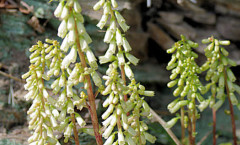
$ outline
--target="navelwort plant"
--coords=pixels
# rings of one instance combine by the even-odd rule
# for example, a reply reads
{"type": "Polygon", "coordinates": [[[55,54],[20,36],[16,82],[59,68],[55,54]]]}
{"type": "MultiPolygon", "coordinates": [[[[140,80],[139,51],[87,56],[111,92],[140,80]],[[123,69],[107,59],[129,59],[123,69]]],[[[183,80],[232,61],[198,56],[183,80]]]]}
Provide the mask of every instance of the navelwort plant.
{"type": "Polygon", "coordinates": [[[234,74],[231,70],[230,67],[232,66],[236,66],[236,62],[235,62],[229,58],[228,57],[229,54],[227,50],[223,47],[221,45],[225,46],[230,44],[230,41],[220,41],[214,38],[215,37],[211,37],[207,39],[205,39],[201,42],[205,44],[210,43],[204,50],[205,52],[205,56],[207,57],[207,61],[203,65],[201,68],[202,71],[206,71],[207,69],[206,80],[211,82],[206,86],[206,91],[210,89],[211,89],[211,95],[208,100],[205,100],[199,107],[203,106],[202,111],[209,104],[212,109],[213,115],[213,144],[215,145],[216,143],[216,134],[215,136],[216,128],[216,112],[224,103],[226,98],[228,99],[229,103],[231,117],[232,123],[232,128],[233,140],[235,145],[237,144],[236,129],[234,116],[233,105],[237,105],[239,109],[240,105],[238,102],[238,100],[235,95],[235,90],[239,95],[240,93],[240,88],[236,83],[235,85],[236,78],[234,74]]]}
{"type": "Polygon", "coordinates": [[[184,142],[185,136],[185,128],[189,127],[188,128],[189,136],[189,140],[191,144],[195,144],[196,126],[196,121],[199,116],[196,106],[196,100],[201,103],[204,99],[200,94],[198,90],[200,90],[204,88],[199,80],[198,75],[201,71],[199,67],[194,60],[199,56],[194,52],[193,53],[192,48],[197,48],[198,44],[188,40],[182,35],[181,40],[175,43],[173,47],[167,50],[167,53],[174,53],[169,63],[168,64],[167,69],[172,71],[170,78],[172,81],[168,83],[167,87],[173,87],[177,84],[177,88],[174,90],[173,95],[178,98],[176,99],[168,105],[168,108],[171,113],[176,113],[180,108],[181,112],[181,115],[174,118],[167,123],[166,127],[171,128],[179,119],[181,120],[182,138],[182,142],[184,142]]]}
{"type": "Polygon", "coordinates": [[[102,29],[106,24],[109,16],[111,17],[109,26],[104,37],[104,42],[109,43],[109,48],[104,56],[99,57],[101,63],[111,63],[104,77],[106,87],[103,86],[102,80],[96,71],[98,67],[97,60],[89,47],[89,45],[92,41],[85,29],[84,24],[84,19],[81,13],[81,7],[77,0],[60,0],[58,6],[53,14],[60,19],[61,23],[58,29],[58,36],[64,40],[61,44],[55,40],[46,39],[46,44],[40,41],[28,50],[33,53],[30,56],[30,64],[29,71],[21,77],[26,80],[25,89],[29,91],[25,96],[26,100],[34,100],[28,112],[30,118],[29,129],[33,130],[33,135],[28,139],[29,144],[35,145],[52,144],[60,144],[57,137],[53,132],[58,131],[64,134],[64,142],[68,142],[73,132],[75,143],[79,144],[78,132],[83,131],[95,135],[96,141],[98,145],[103,145],[102,136],[106,139],[105,145],[116,144],[122,145],[126,143],[131,145],[138,144],[146,144],[146,140],[152,143],[157,139],[145,131],[149,129],[141,119],[142,116],[151,117],[150,108],[144,100],[144,96],[153,96],[155,92],[145,90],[145,87],[135,81],[133,72],[130,67],[130,63],[137,65],[138,59],[129,53],[131,48],[128,42],[118,27],[118,24],[125,33],[129,27],[126,24],[124,19],[118,11],[113,9],[117,8],[117,4],[115,0],[110,1],[100,0],[94,7],[94,11],[103,7],[104,11],[102,18],[97,26],[102,29]],[[95,98],[92,85],[91,79],[98,88],[98,92],[108,96],[102,105],[109,108],[102,114],[103,126],[100,132],[96,110],[95,98]],[[83,127],[87,124],[78,112],[84,107],[88,108],[91,116],[93,131],[83,127]],[[51,89],[46,86],[47,82],[51,82],[51,89]],[[125,75],[129,78],[130,82],[128,85],[125,75]],[[84,88],[78,88],[79,84],[83,84],[84,88]],[[77,124],[82,128],[77,130],[77,124]],[[76,62],[78,57],[81,62],[76,62]],[[129,61],[125,63],[125,57],[129,61]],[[116,140],[115,134],[119,134],[116,140]],[[116,125],[117,130],[114,130],[116,125]]]}

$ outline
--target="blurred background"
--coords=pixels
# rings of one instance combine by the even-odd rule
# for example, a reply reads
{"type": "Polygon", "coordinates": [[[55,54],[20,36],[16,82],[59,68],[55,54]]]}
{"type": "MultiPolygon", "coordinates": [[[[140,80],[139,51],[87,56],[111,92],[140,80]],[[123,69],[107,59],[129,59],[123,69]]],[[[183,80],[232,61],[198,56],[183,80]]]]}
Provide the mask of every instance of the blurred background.
{"type": "MultiPolygon", "coordinates": [[[[119,4],[119,8],[128,23],[131,27],[126,35],[133,49],[132,54],[139,58],[140,62],[138,66],[133,68],[135,74],[136,80],[145,85],[147,89],[155,91],[155,97],[150,98],[146,98],[151,107],[162,117],[167,121],[176,114],[169,114],[166,105],[174,99],[172,93],[174,89],[170,89],[165,86],[169,80],[170,71],[166,71],[166,66],[171,57],[166,51],[169,48],[180,39],[180,34],[184,35],[191,40],[199,43],[200,47],[194,50],[200,55],[197,61],[200,66],[205,60],[203,49],[205,45],[201,44],[201,39],[213,36],[219,39],[227,39],[231,41],[231,45],[226,48],[230,53],[230,58],[236,61],[238,66],[232,69],[237,78],[239,85],[240,75],[239,71],[240,57],[240,0],[151,0],[151,5],[147,5],[147,0],[117,0],[119,4]]],[[[59,20],[53,16],[53,12],[58,2],[48,3],[48,0],[0,0],[0,145],[13,144],[27,144],[27,139],[31,133],[27,127],[27,119],[26,112],[31,102],[26,102],[23,97],[26,93],[23,88],[23,84],[20,79],[22,74],[28,70],[29,62],[28,56],[30,55],[28,49],[39,40],[43,41],[47,38],[61,40],[57,35],[59,20]],[[8,78],[12,76],[17,78],[8,78]]],[[[108,46],[102,42],[104,31],[100,30],[95,26],[101,17],[101,11],[96,12],[92,10],[92,7],[98,0],[79,0],[82,7],[85,20],[86,28],[93,40],[91,47],[97,56],[103,55],[108,46]]],[[[231,142],[232,138],[231,133],[231,126],[228,108],[228,103],[226,103],[217,113],[217,124],[218,144],[231,142]]],[[[202,115],[197,124],[198,133],[197,138],[198,143],[203,137],[207,138],[200,143],[207,145],[212,141],[211,130],[211,110],[207,109],[202,115]]],[[[150,132],[156,136],[157,140],[156,144],[164,144],[169,145],[174,144],[161,125],[149,120],[150,132]]],[[[94,139],[84,134],[81,134],[82,144],[94,144],[94,139]]],[[[240,138],[240,123],[239,119],[240,115],[239,110],[235,108],[237,132],[238,137],[240,138]]],[[[180,123],[172,128],[176,136],[180,136],[180,123]]],[[[100,65],[99,68],[100,73],[104,74],[108,65],[100,65]]],[[[99,104],[99,113],[104,110],[99,104]]],[[[204,83],[204,79],[201,75],[200,78],[204,83]]],[[[89,116],[90,115],[86,115],[86,120],[89,116]]]]}

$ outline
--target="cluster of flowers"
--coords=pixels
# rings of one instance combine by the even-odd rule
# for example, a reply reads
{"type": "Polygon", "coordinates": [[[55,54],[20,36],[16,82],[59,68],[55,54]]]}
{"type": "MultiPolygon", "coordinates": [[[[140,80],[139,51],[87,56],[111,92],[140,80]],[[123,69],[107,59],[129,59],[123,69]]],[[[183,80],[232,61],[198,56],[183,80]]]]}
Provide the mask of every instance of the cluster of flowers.
{"type": "Polygon", "coordinates": [[[96,71],[98,67],[97,60],[88,45],[93,41],[87,33],[83,24],[85,20],[81,14],[81,7],[77,0],[60,0],[59,4],[54,13],[56,17],[60,18],[61,23],[58,29],[58,36],[64,39],[61,45],[55,40],[46,39],[46,43],[39,42],[28,50],[33,53],[30,56],[30,68],[28,72],[21,77],[26,80],[25,89],[30,92],[25,96],[26,100],[33,100],[33,103],[28,112],[30,116],[29,128],[34,130],[33,134],[29,139],[29,143],[33,145],[37,144],[42,145],[47,143],[54,144],[60,144],[57,139],[57,136],[52,133],[55,131],[63,132],[65,138],[64,142],[68,142],[72,132],[76,128],[75,123],[75,118],[80,127],[84,127],[86,123],[84,120],[74,109],[82,110],[83,107],[89,107],[87,101],[88,97],[82,88],[79,94],[75,91],[74,87],[80,83],[84,84],[84,89],[89,89],[90,84],[87,79],[90,76],[100,92],[104,95],[108,95],[107,99],[104,101],[103,106],[109,108],[102,114],[103,122],[102,135],[106,140],[105,145],[116,144],[122,145],[126,143],[131,145],[138,144],[146,144],[146,140],[152,143],[157,139],[145,131],[149,130],[147,126],[143,121],[140,121],[141,117],[151,117],[150,108],[142,96],[153,96],[155,92],[145,90],[145,87],[139,83],[136,83],[130,64],[137,65],[139,60],[128,52],[132,49],[126,39],[121,32],[118,24],[125,33],[129,28],[124,19],[119,12],[112,9],[118,7],[115,0],[108,1],[100,0],[94,7],[95,11],[103,6],[104,14],[97,26],[102,29],[106,25],[109,15],[111,16],[110,25],[107,30],[104,38],[104,42],[109,43],[109,48],[104,56],[99,57],[100,63],[110,63],[109,67],[106,73],[103,77],[105,81],[106,89],[104,86],[100,77],[96,71]],[[130,84],[126,85],[125,75],[130,79],[130,84]],[[51,82],[50,89],[45,88],[46,82],[51,82]],[[85,63],[77,63],[76,61],[78,56],[85,63]],[[118,131],[113,132],[117,124],[118,131]],[[116,132],[119,138],[115,140],[116,132]],[[125,57],[129,61],[125,63],[125,57]],[[123,79],[121,77],[119,70],[121,71],[123,79]],[[126,96],[130,96],[128,101],[126,96]]]}
{"type": "Polygon", "coordinates": [[[63,61],[64,55],[59,48],[60,48],[58,41],[46,39],[47,43],[43,43],[39,41],[37,45],[32,46],[28,51],[33,52],[30,56],[30,61],[31,63],[29,71],[22,76],[23,79],[26,79],[25,89],[29,91],[25,96],[26,100],[32,99],[34,104],[29,108],[28,113],[30,116],[29,128],[34,129],[34,133],[28,140],[30,144],[35,144],[42,145],[46,143],[56,144],[60,144],[53,133],[54,130],[63,131],[67,143],[68,138],[70,138],[73,125],[72,120],[66,115],[74,113],[77,121],[80,126],[84,126],[86,123],[78,113],[74,112],[74,105],[81,109],[85,106],[86,99],[86,95],[82,92],[79,98],[76,93],[73,93],[72,86],[67,84],[68,82],[65,77],[65,73],[71,76],[72,72],[69,68],[65,71],[59,67],[63,61]],[[56,78],[55,82],[54,80],[51,85],[52,91],[55,95],[60,94],[57,100],[54,97],[50,96],[45,86],[45,81],[51,81],[50,78],[54,75],[56,78]]]}
{"type": "Polygon", "coordinates": [[[226,91],[225,93],[226,87],[227,87],[229,91],[229,96],[232,104],[236,106],[237,104],[240,109],[240,105],[235,95],[234,94],[235,90],[239,95],[240,93],[240,88],[236,83],[235,85],[236,78],[230,68],[232,66],[236,66],[236,62],[228,58],[229,53],[228,52],[224,47],[221,47],[221,45],[225,45],[225,46],[230,44],[230,41],[220,41],[212,37],[205,39],[201,42],[205,44],[210,43],[204,50],[205,52],[205,56],[207,57],[207,61],[206,61],[201,68],[202,72],[208,70],[206,76],[206,80],[208,81],[212,80],[211,81],[206,87],[206,91],[208,91],[211,87],[211,92],[212,94],[205,102],[202,106],[207,106],[209,104],[212,109],[213,107],[216,111],[217,110],[221,107],[225,100],[226,96],[226,91]],[[215,104],[215,96],[218,100],[215,104]]]}
{"type": "MultiPolygon", "coordinates": [[[[184,109],[184,106],[187,106],[188,112],[192,115],[186,116],[188,115],[184,116],[184,122],[185,128],[187,127],[189,120],[193,121],[197,118],[198,114],[196,108],[196,101],[201,102],[204,100],[200,93],[199,94],[198,90],[202,90],[205,88],[204,87],[199,80],[198,75],[201,71],[199,66],[196,64],[195,60],[198,56],[194,51],[193,53],[192,48],[197,48],[198,46],[199,45],[187,39],[183,36],[180,37],[183,39],[175,43],[175,45],[171,48],[167,50],[167,53],[173,53],[172,58],[168,64],[167,69],[173,71],[169,79],[173,80],[166,85],[170,88],[176,86],[177,84],[177,88],[174,90],[173,94],[175,97],[180,96],[168,105],[168,108],[171,113],[173,113],[177,112],[180,108],[184,109]]],[[[173,126],[177,121],[177,120],[181,118],[177,116],[168,122],[166,126],[169,128],[173,126]]]]}
{"type": "Polygon", "coordinates": [[[109,95],[103,103],[103,107],[108,107],[102,116],[103,122],[103,136],[106,140],[105,145],[109,145],[116,144],[123,145],[127,143],[131,145],[140,144],[146,144],[146,140],[152,143],[157,139],[145,131],[149,130],[147,126],[142,120],[140,122],[141,116],[151,117],[150,108],[142,96],[153,96],[155,92],[145,90],[145,87],[135,82],[134,75],[130,67],[130,64],[138,65],[137,64],[139,60],[134,56],[129,53],[132,49],[129,44],[127,40],[121,32],[120,28],[125,32],[129,29],[124,18],[122,16],[116,9],[119,6],[115,0],[99,0],[93,8],[94,10],[98,10],[103,7],[103,13],[102,17],[97,25],[102,30],[107,23],[110,16],[110,22],[105,34],[104,41],[110,45],[104,56],[100,56],[99,59],[101,64],[110,63],[108,69],[103,77],[105,81],[106,88],[102,92],[103,95],[109,95]],[[121,77],[119,71],[120,69],[123,77],[126,75],[130,82],[127,86],[126,83],[126,79],[121,77]],[[115,139],[116,132],[118,135],[117,139],[115,139]],[[126,96],[130,96],[128,101],[126,96]],[[113,131],[116,126],[117,131],[113,131]],[[130,62],[125,62],[128,60],[130,62]],[[118,24],[120,27],[119,29],[118,24]]]}
{"type": "Polygon", "coordinates": [[[74,109],[74,106],[80,110],[84,107],[86,107],[86,102],[87,96],[82,89],[79,95],[73,88],[76,84],[83,83],[85,89],[88,88],[88,84],[85,79],[85,75],[91,75],[95,83],[99,88],[103,88],[102,81],[96,72],[97,66],[96,58],[93,53],[89,48],[88,45],[92,40],[85,30],[83,24],[84,20],[82,15],[80,14],[81,8],[77,0],[61,0],[54,13],[56,17],[59,17],[62,21],[58,29],[58,36],[64,39],[61,45],[55,40],[46,39],[46,43],[38,42],[38,45],[35,45],[28,51],[33,52],[30,56],[30,60],[31,64],[29,72],[23,75],[21,78],[26,79],[27,83],[24,88],[30,92],[25,97],[27,100],[32,99],[33,103],[28,112],[30,116],[30,121],[29,128],[35,130],[33,134],[29,139],[29,143],[41,145],[46,143],[55,144],[60,144],[53,134],[53,130],[64,132],[65,142],[67,142],[71,135],[76,120],[80,127],[84,127],[86,124],[84,120],[74,109]],[[78,51],[82,51],[85,53],[89,67],[83,67],[81,63],[76,63],[78,51]],[[51,87],[52,91],[57,98],[50,95],[44,85],[47,81],[52,82],[51,87]],[[77,49],[77,42],[78,40],[82,50],[77,49]],[[70,47],[71,48],[68,54],[67,53],[70,47]],[[73,65],[70,67],[71,62],[73,65]]]}
{"type": "MultiPolygon", "coordinates": [[[[181,41],[176,42],[174,46],[166,51],[169,53],[173,53],[172,58],[168,64],[167,69],[173,71],[170,77],[171,81],[166,85],[170,88],[176,85],[177,86],[173,93],[174,97],[180,96],[168,105],[168,108],[171,113],[176,113],[181,107],[181,117],[177,113],[177,117],[174,118],[167,122],[166,127],[171,127],[181,118],[181,123],[184,124],[185,128],[191,123],[195,126],[196,119],[200,117],[198,110],[202,112],[205,109],[209,106],[217,111],[221,107],[225,100],[226,96],[229,96],[230,100],[233,105],[237,105],[240,110],[240,104],[234,94],[235,90],[240,95],[240,88],[236,83],[235,85],[236,78],[230,68],[232,66],[236,66],[236,62],[235,62],[227,57],[229,53],[225,48],[221,47],[221,45],[228,45],[231,43],[228,41],[220,41],[212,37],[203,40],[202,43],[206,44],[211,43],[204,49],[207,60],[200,68],[194,60],[199,56],[190,48],[197,48],[198,44],[186,39],[183,35],[181,41]],[[207,71],[206,76],[206,81],[211,81],[205,86],[202,85],[198,78],[198,74],[203,73],[201,72],[207,71]],[[211,95],[206,99],[201,96],[207,93],[211,89],[211,95]],[[188,116],[185,116],[182,111],[187,108],[183,106],[187,106],[188,112],[188,116]],[[215,101],[217,97],[218,101],[215,101]],[[195,102],[197,99],[198,103],[195,102]]],[[[194,129],[192,134],[195,135],[194,129]]]]}

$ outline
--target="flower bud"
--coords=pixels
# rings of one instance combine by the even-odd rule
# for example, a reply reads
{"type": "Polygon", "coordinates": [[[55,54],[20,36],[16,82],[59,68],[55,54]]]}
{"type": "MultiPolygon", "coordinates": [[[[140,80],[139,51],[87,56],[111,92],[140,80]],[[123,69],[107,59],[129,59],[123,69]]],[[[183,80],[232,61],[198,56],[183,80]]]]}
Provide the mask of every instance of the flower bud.
{"type": "Polygon", "coordinates": [[[91,73],[92,78],[95,85],[99,87],[100,86],[102,85],[102,81],[98,74],[94,71],[95,72],[91,73]]]}
{"type": "Polygon", "coordinates": [[[75,43],[77,35],[76,37],[76,35],[74,30],[70,30],[68,34],[69,36],[68,37],[68,41],[69,45],[71,45],[75,43]]]}
{"type": "Polygon", "coordinates": [[[117,2],[115,1],[117,0],[111,0],[111,5],[112,3],[113,8],[117,8],[118,6],[117,2]]]}
{"type": "Polygon", "coordinates": [[[120,130],[122,129],[118,130],[118,141],[119,145],[125,145],[125,141],[122,130],[120,130]]]}
{"type": "Polygon", "coordinates": [[[105,44],[106,43],[110,43],[111,39],[112,39],[113,35],[110,29],[108,28],[105,34],[104,39],[105,44]]]}
{"type": "MultiPolygon", "coordinates": [[[[67,25],[67,29],[69,30],[73,30],[75,27],[75,21],[73,15],[72,15],[68,18],[67,25]]],[[[66,33],[65,32],[65,34],[66,34],[66,33]]]]}
{"type": "Polygon", "coordinates": [[[179,87],[175,89],[173,93],[173,94],[175,97],[179,95],[182,91],[182,87],[179,87]]]}
{"type": "Polygon", "coordinates": [[[167,128],[170,128],[174,126],[177,122],[179,118],[180,117],[176,117],[172,119],[165,124],[166,129],[167,128]]]}
{"type": "Polygon", "coordinates": [[[64,39],[60,47],[60,51],[61,50],[65,52],[67,52],[70,46],[70,44],[68,42],[68,34],[64,39]]]}
{"type": "Polygon", "coordinates": [[[58,29],[58,34],[57,35],[62,38],[64,38],[66,35],[68,31],[67,30],[68,24],[67,26],[67,21],[65,20],[63,20],[59,26],[58,29]]]}
{"type": "Polygon", "coordinates": [[[70,113],[74,113],[74,109],[73,102],[70,100],[68,100],[67,107],[67,113],[72,114],[70,113]]]}
{"type": "Polygon", "coordinates": [[[107,110],[106,110],[102,116],[102,120],[103,118],[104,120],[113,112],[114,106],[115,105],[111,104],[110,105],[107,110]]]}
{"type": "Polygon", "coordinates": [[[235,90],[234,86],[233,88],[233,84],[228,78],[227,80],[227,84],[230,92],[234,92],[235,90]]]}
{"type": "MultiPolygon", "coordinates": [[[[115,33],[117,28],[116,21],[115,23],[115,18],[113,16],[110,20],[110,24],[109,28],[112,33],[115,33]]],[[[115,41],[115,40],[114,39],[114,41],[115,41]]]]}
{"type": "Polygon", "coordinates": [[[238,101],[234,93],[230,93],[230,98],[231,102],[233,105],[237,105],[238,103],[238,101]]]}
{"type": "Polygon", "coordinates": [[[205,109],[206,109],[209,103],[210,103],[210,99],[206,100],[205,100],[200,103],[198,107],[201,112],[205,109]]]}
{"type": "Polygon", "coordinates": [[[94,10],[96,11],[100,9],[103,5],[105,2],[105,0],[101,0],[97,2],[93,7],[94,10]]]}
{"type": "Polygon", "coordinates": [[[88,61],[90,65],[94,63],[95,61],[96,63],[96,59],[93,53],[89,48],[86,52],[86,54],[88,61]]]}
{"type": "Polygon", "coordinates": [[[115,134],[113,134],[105,141],[104,145],[112,145],[115,138],[115,134]]]}
{"type": "Polygon", "coordinates": [[[232,66],[237,66],[236,62],[232,60],[229,58],[227,60],[229,65],[230,64],[232,66]]]}
{"type": "Polygon", "coordinates": [[[74,1],[74,3],[73,7],[76,13],[80,13],[82,11],[81,7],[78,2],[79,1],[74,1]]]}
{"type": "Polygon", "coordinates": [[[154,96],[154,91],[144,91],[143,95],[145,96],[149,96],[150,97],[154,96]]]}
{"type": "Polygon", "coordinates": [[[226,40],[222,40],[224,41],[219,41],[219,44],[222,45],[230,45],[230,41],[226,40]]]}
{"type": "Polygon", "coordinates": [[[237,93],[240,94],[240,88],[237,84],[233,84],[234,87],[237,93]]]}
{"type": "Polygon", "coordinates": [[[136,66],[139,61],[140,60],[131,54],[130,53],[126,53],[126,56],[129,61],[136,66]]]}
{"type": "Polygon", "coordinates": [[[102,122],[103,126],[106,127],[111,123],[114,115],[111,115],[111,116],[107,118],[107,119],[102,122]]]}
{"type": "Polygon", "coordinates": [[[108,14],[104,14],[104,16],[103,14],[98,24],[97,23],[97,28],[98,26],[101,30],[106,24],[108,19],[108,14]]]}
{"type": "Polygon", "coordinates": [[[177,73],[173,73],[170,75],[170,79],[173,80],[177,77],[178,74],[177,73]]]}
{"type": "Polygon", "coordinates": [[[214,43],[212,43],[207,46],[207,50],[212,51],[214,47],[214,43]]]}
{"type": "Polygon", "coordinates": [[[224,66],[226,66],[228,64],[228,60],[224,55],[223,57],[222,55],[221,60],[224,66]]]}
{"type": "Polygon", "coordinates": [[[60,17],[62,13],[64,5],[64,4],[63,0],[62,2],[60,2],[54,12],[54,14],[56,17],[60,17]]]}
{"type": "Polygon", "coordinates": [[[58,126],[56,119],[55,119],[51,114],[50,119],[51,122],[53,128],[54,126],[54,128],[58,126]]]}
{"type": "Polygon", "coordinates": [[[110,126],[114,126],[113,127],[116,125],[117,121],[117,115],[115,111],[112,116],[111,123],[110,121],[110,126]]]}
{"type": "Polygon", "coordinates": [[[123,45],[123,38],[121,33],[119,29],[117,27],[116,34],[116,41],[118,46],[119,46],[123,45]]]}
{"type": "Polygon", "coordinates": [[[213,105],[213,107],[216,111],[221,107],[224,102],[225,101],[221,99],[213,105]]]}
{"type": "Polygon", "coordinates": [[[106,140],[111,134],[114,128],[113,126],[108,126],[107,128],[102,135],[106,140]]]}
{"type": "Polygon", "coordinates": [[[220,49],[222,53],[224,56],[228,56],[229,54],[227,50],[222,47],[220,49]]]}
{"type": "Polygon", "coordinates": [[[82,35],[84,39],[85,39],[88,44],[92,42],[92,40],[90,36],[89,37],[88,33],[84,32],[82,35]]]}
{"type": "Polygon", "coordinates": [[[127,38],[123,37],[123,45],[125,52],[128,52],[132,50],[131,46],[130,45],[126,39],[127,38]]]}
{"type": "Polygon", "coordinates": [[[62,17],[60,18],[64,20],[67,19],[69,15],[69,11],[67,6],[64,6],[60,17],[62,17]]]}
{"type": "Polygon", "coordinates": [[[144,137],[145,135],[146,140],[153,144],[155,143],[156,139],[156,137],[146,132],[144,132],[144,137]]]}
{"type": "Polygon", "coordinates": [[[118,52],[117,56],[118,60],[118,63],[120,66],[125,64],[125,60],[123,54],[123,52],[118,52]]]}
{"type": "MultiPolygon", "coordinates": [[[[131,80],[134,79],[134,75],[129,65],[127,64],[125,64],[124,68],[126,76],[131,80]]],[[[144,96],[146,96],[149,94],[150,95],[152,95],[152,92],[148,92],[146,93],[147,95],[144,96]]],[[[154,93],[153,94],[154,96],[154,93]]]]}
{"type": "Polygon", "coordinates": [[[231,82],[235,82],[236,81],[236,77],[235,76],[231,70],[232,69],[227,68],[227,75],[229,79],[231,82]]]}
{"type": "Polygon", "coordinates": [[[65,131],[64,132],[64,137],[66,138],[70,138],[73,127],[73,124],[71,122],[67,127],[65,131]]]}
{"type": "Polygon", "coordinates": [[[178,47],[173,47],[169,49],[168,48],[167,53],[173,53],[177,48],[178,47]]]}
{"type": "Polygon", "coordinates": [[[75,117],[77,121],[77,123],[78,123],[80,127],[84,127],[86,124],[86,123],[82,117],[77,113],[75,113],[75,117]]]}

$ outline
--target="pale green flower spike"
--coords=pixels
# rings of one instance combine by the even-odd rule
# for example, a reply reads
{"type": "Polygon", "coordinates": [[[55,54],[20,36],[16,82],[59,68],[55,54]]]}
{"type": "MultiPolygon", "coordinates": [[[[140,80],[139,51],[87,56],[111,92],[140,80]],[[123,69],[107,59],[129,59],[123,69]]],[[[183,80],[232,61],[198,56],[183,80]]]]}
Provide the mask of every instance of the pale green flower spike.
{"type": "Polygon", "coordinates": [[[140,120],[141,117],[151,117],[150,108],[147,103],[143,100],[144,96],[154,96],[154,92],[145,90],[145,87],[141,85],[136,83],[133,72],[130,66],[130,64],[138,65],[137,64],[139,60],[128,52],[132,50],[130,45],[124,35],[121,31],[125,32],[129,29],[124,18],[118,11],[113,9],[118,7],[116,0],[99,0],[92,9],[97,10],[103,7],[103,13],[102,17],[97,25],[101,29],[103,29],[107,23],[108,18],[110,17],[110,21],[109,25],[106,29],[106,32],[103,41],[109,44],[109,47],[104,56],[100,56],[99,59],[101,64],[110,63],[106,75],[102,77],[105,81],[106,88],[101,92],[103,95],[108,96],[102,105],[108,109],[102,114],[103,123],[103,132],[102,136],[107,139],[104,145],[109,145],[116,144],[123,145],[127,143],[131,145],[146,144],[146,140],[153,144],[157,139],[145,131],[149,130],[148,129],[147,125],[140,120]],[[130,81],[130,84],[126,85],[126,80],[121,78],[119,71],[125,74],[130,81]],[[118,132],[114,132],[114,128],[117,128],[118,132]],[[129,96],[129,99],[127,100],[126,96],[129,96]],[[120,28],[117,27],[119,24],[120,28]]]}
{"type": "Polygon", "coordinates": [[[178,98],[176,99],[168,105],[168,109],[171,113],[175,113],[181,109],[181,117],[176,117],[167,122],[166,127],[170,128],[175,125],[180,118],[181,124],[184,129],[189,125],[189,120],[191,120],[191,124],[192,128],[194,128],[191,132],[195,135],[195,130],[196,121],[198,117],[198,111],[196,107],[197,102],[201,103],[205,103],[202,107],[206,106],[205,104],[209,102],[204,100],[199,91],[205,89],[199,80],[198,75],[201,71],[199,67],[194,60],[199,56],[193,52],[192,48],[198,47],[198,44],[186,39],[183,35],[181,40],[175,43],[173,47],[167,50],[167,53],[172,53],[172,57],[168,64],[167,69],[173,71],[170,77],[171,81],[166,85],[170,88],[175,87],[173,95],[178,98]],[[188,116],[185,116],[185,111],[187,112],[188,116]]]}
{"type": "Polygon", "coordinates": [[[74,111],[75,107],[80,110],[84,107],[86,107],[88,97],[82,89],[79,94],[72,88],[80,83],[85,83],[84,86],[88,88],[85,78],[85,75],[91,75],[94,83],[99,87],[99,91],[104,89],[102,81],[96,71],[98,66],[94,55],[88,44],[92,41],[85,29],[83,24],[84,20],[81,14],[81,7],[77,0],[61,0],[54,13],[55,16],[61,19],[61,23],[58,29],[58,36],[64,40],[61,45],[55,40],[46,39],[46,43],[39,42],[28,50],[33,53],[30,56],[30,63],[29,72],[25,73],[22,77],[27,83],[23,86],[28,92],[25,96],[26,100],[33,100],[32,106],[29,108],[28,113],[30,117],[29,125],[29,129],[34,130],[33,134],[28,140],[29,144],[60,144],[53,133],[56,130],[63,132],[65,138],[64,142],[68,142],[68,140],[72,135],[73,130],[75,128],[75,119],[80,127],[84,127],[86,123],[80,115],[74,111]],[[78,44],[82,46],[81,48],[84,53],[86,59],[87,67],[84,68],[81,63],[76,62],[78,55],[79,48],[78,44]],[[49,81],[51,77],[51,91],[57,96],[53,96],[48,92],[50,89],[45,87],[45,82],[49,81]]]}
{"type": "MultiPolygon", "coordinates": [[[[209,103],[211,108],[212,107],[216,110],[218,110],[223,104],[227,95],[226,88],[226,86],[229,90],[229,96],[232,104],[235,105],[239,105],[238,100],[235,95],[235,91],[239,94],[240,94],[239,87],[236,83],[235,85],[236,78],[232,71],[231,71],[230,67],[235,66],[236,66],[236,62],[227,57],[229,53],[228,52],[225,48],[221,46],[221,45],[225,46],[230,45],[230,41],[226,40],[221,41],[214,38],[215,37],[210,37],[210,38],[202,40],[202,43],[206,44],[211,43],[204,49],[207,60],[207,61],[201,68],[202,71],[207,71],[206,80],[211,82],[208,88],[206,86],[207,90],[211,90],[212,95],[209,97],[210,103],[209,103]]],[[[199,107],[203,106],[200,103],[199,107]]],[[[203,108],[206,108],[205,104],[203,108]]]]}

